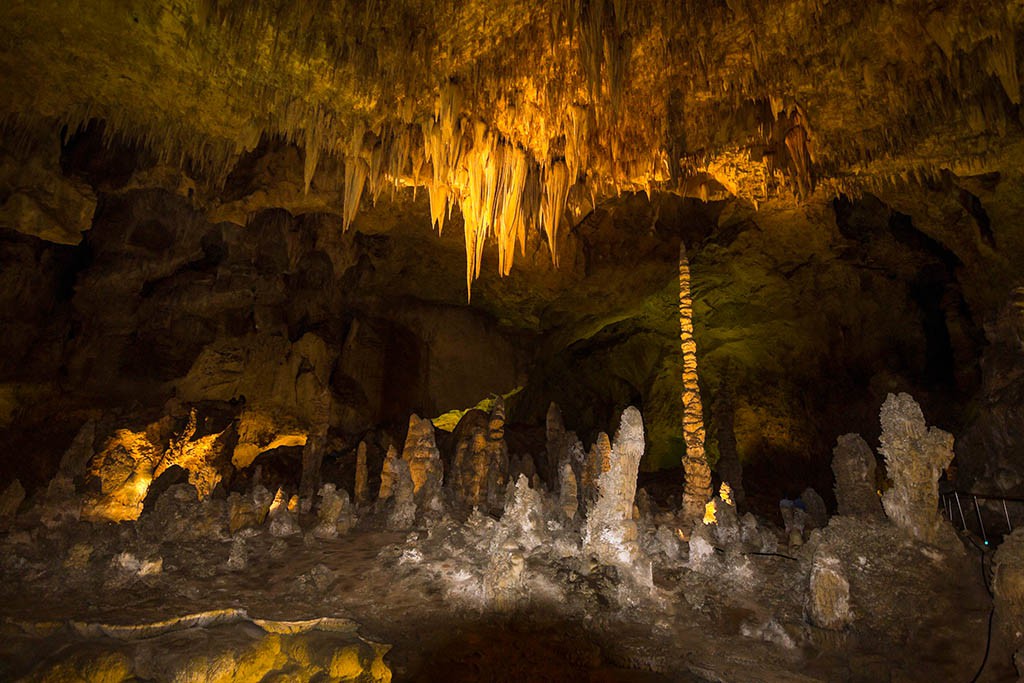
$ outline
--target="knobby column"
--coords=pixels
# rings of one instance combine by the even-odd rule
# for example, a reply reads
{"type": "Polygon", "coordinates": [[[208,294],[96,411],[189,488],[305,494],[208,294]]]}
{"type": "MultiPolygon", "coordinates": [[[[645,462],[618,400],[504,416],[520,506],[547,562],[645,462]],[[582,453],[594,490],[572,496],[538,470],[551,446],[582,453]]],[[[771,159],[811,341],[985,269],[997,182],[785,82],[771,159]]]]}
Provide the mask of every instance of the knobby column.
{"type": "Polygon", "coordinates": [[[685,480],[683,503],[684,533],[689,533],[692,524],[703,517],[705,505],[711,496],[711,475],[705,452],[705,431],[697,368],[696,345],[693,334],[692,309],[689,263],[686,254],[685,244],[681,240],[679,258],[679,308],[681,349],[683,354],[682,391],[683,413],[683,435],[686,451],[683,461],[685,480]]]}

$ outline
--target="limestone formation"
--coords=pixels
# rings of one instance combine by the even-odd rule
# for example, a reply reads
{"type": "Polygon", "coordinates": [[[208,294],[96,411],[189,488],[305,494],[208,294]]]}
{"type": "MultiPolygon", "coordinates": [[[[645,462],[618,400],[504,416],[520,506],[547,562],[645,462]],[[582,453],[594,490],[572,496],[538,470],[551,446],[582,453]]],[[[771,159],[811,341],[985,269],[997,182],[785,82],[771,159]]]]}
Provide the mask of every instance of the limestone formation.
{"type": "Polygon", "coordinates": [[[268,513],[269,533],[273,536],[278,538],[292,536],[302,532],[291,509],[290,501],[286,499],[284,491],[280,488],[275,496],[268,513]]]}
{"type": "Polygon", "coordinates": [[[443,480],[443,468],[439,451],[436,446],[433,426],[430,420],[412,414],[409,420],[408,433],[402,453],[402,458],[407,464],[413,482],[414,492],[418,504],[422,504],[438,496],[443,480]]]}
{"type": "Polygon", "coordinates": [[[309,436],[303,448],[299,489],[299,495],[303,503],[303,512],[309,512],[314,492],[319,485],[321,467],[326,449],[326,434],[318,434],[309,436]]]}
{"type": "Polygon", "coordinates": [[[561,464],[570,458],[569,449],[571,443],[566,430],[560,408],[556,403],[551,402],[546,415],[545,426],[546,441],[543,475],[549,482],[556,482],[560,476],[561,464]]]}
{"type": "Polygon", "coordinates": [[[920,407],[907,393],[897,395],[889,394],[880,413],[882,429],[880,451],[884,457],[888,474],[894,484],[882,495],[882,502],[886,515],[898,526],[909,532],[912,537],[925,542],[936,542],[939,522],[938,479],[953,457],[953,436],[934,427],[927,427],[920,407]]]}
{"type": "Polygon", "coordinates": [[[52,528],[66,522],[78,521],[81,511],[81,505],[76,493],[75,483],[85,475],[87,465],[94,455],[93,443],[95,438],[95,422],[89,419],[79,430],[76,436],[62,457],[57,473],[48,485],[44,499],[38,507],[40,521],[44,526],[52,528]]]}
{"type": "Polygon", "coordinates": [[[245,539],[238,537],[233,539],[229,553],[227,564],[228,569],[232,571],[240,571],[245,569],[248,564],[248,554],[245,539]]]}
{"type": "Polygon", "coordinates": [[[357,506],[365,505],[370,502],[369,495],[368,479],[367,456],[367,447],[365,441],[360,441],[356,454],[356,467],[354,489],[354,501],[357,506]]]}
{"type": "Polygon", "coordinates": [[[99,492],[88,495],[83,502],[81,515],[85,520],[100,521],[120,521],[137,519],[142,510],[142,505],[158,464],[163,454],[163,447],[154,439],[153,430],[135,431],[121,428],[112,435],[92,460],[88,477],[98,483],[99,492]]]}
{"type": "Polygon", "coordinates": [[[811,571],[808,604],[808,612],[812,623],[819,627],[831,630],[842,630],[852,621],[853,617],[850,606],[850,586],[840,562],[837,558],[818,553],[814,557],[811,571]]]}
{"type": "Polygon", "coordinates": [[[566,518],[571,521],[575,518],[578,511],[579,504],[577,494],[577,485],[576,476],[570,463],[566,462],[562,464],[559,485],[559,507],[566,518]]]}
{"type": "Polygon", "coordinates": [[[208,497],[230,467],[225,446],[226,429],[219,433],[215,433],[196,438],[195,436],[198,426],[196,409],[191,409],[185,428],[181,433],[171,438],[167,448],[153,474],[154,480],[172,466],[180,467],[188,472],[188,482],[193,485],[199,500],[208,497]]]}
{"type": "Polygon", "coordinates": [[[582,469],[580,487],[583,503],[589,506],[598,498],[598,482],[602,473],[610,470],[612,446],[607,434],[600,432],[587,455],[582,469]]]}
{"type": "MultiPolygon", "coordinates": [[[[263,521],[251,496],[244,496],[236,491],[228,496],[227,504],[228,510],[228,531],[233,535],[240,532],[248,532],[257,528],[263,521]]],[[[263,510],[264,517],[268,510],[263,510]]]]}
{"type": "Polygon", "coordinates": [[[387,517],[387,524],[390,529],[397,530],[407,529],[412,526],[415,520],[417,508],[415,500],[414,487],[409,465],[404,459],[395,458],[391,467],[392,486],[387,517]]]}
{"type": "Polygon", "coordinates": [[[793,548],[802,546],[804,538],[804,532],[807,525],[808,514],[804,510],[796,506],[793,501],[787,500],[783,500],[780,504],[780,511],[789,545],[793,548]]]}
{"type": "Polygon", "coordinates": [[[345,490],[337,490],[334,484],[325,482],[319,493],[318,523],[313,532],[314,536],[318,538],[330,539],[348,533],[354,524],[354,519],[348,494],[345,490]]]}
{"type": "Polygon", "coordinates": [[[274,503],[275,497],[266,487],[256,482],[253,487],[251,494],[252,504],[259,524],[263,523],[269,514],[271,507],[274,503]]]}
{"type": "Polygon", "coordinates": [[[514,483],[509,484],[503,513],[491,546],[504,548],[511,544],[523,551],[530,551],[542,544],[545,531],[543,515],[543,501],[538,490],[530,487],[525,475],[520,474],[514,483]]]}
{"type": "Polygon", "coordinates": [[[385,458],[382,465],[381,480],[378,496],[378,501],[386,501],[392,497],[395,485],[395,466],[398,460],[400,459],[396,450],[393,445],[389,445],[385,458]]]}
{"type": "Polygon", "coordinates": [[[598,481],[598,498],[588,513],[584,537],[584,544],[588,551],[604,562],[623,566],[632,566],[638,561],[637,528],[633,515],[639,464],[645,448],[643,421],[640,413],[635,407],[629,407],[623,412],[620,425],[613,442],[609,469],[600,475],[598,481]]]}
{"type": "Polygon", "coordinates": [[[823,499],[813,488],[807,487],[801,494],[799,499],[803,501],[807,515],[809,529],[822,528],[826,527],[828,523],[828,518],[827,509],[823,499]]]}
{"type": "Polygon", "coordinates": [[[857,434],[846,434],[839,437],[833,452],[832,468],[835,476],[835,491],[838,515],[873,515],[882,513],[881,501],[876,492],[876,459],[867,443],[857,434]]]}
{"type": "Polygon", "coordinates": [[[993,573],[992,588],[995,612],[994,616],[997,641],[1011,651],[1019,651],[1024,644],[1024,529],[1019,528],[1007,536],[996,552],[992,560],[993,573]]]}
{"type": "Polygon", "coordinates": [[[477,507],[494,511],[500,510],[509,472],[509,458],[507,446],[504,440],[504,409],[502,400],[497,399],[489,416],[478,410],[470,410],[463,416],[455,430],[456,447],[450,474],[450,484],[457,502],[468,507],[477,507]]]}
{"type": "Polygon", "coordinates": [[[681,240],[679,251],[679,314],[681,347],[683,358],[682,382],[683,386],[683,437],[686,447],[683,463],[685,478],[682,517],[684,528],[688,528],[703,515],[705,503],[711,498],[711,474],[705,451],[705,432],[697,368],[696,343],[693,334],[692,305],[689,262],[686,255],[685,243],[681,240]]]}

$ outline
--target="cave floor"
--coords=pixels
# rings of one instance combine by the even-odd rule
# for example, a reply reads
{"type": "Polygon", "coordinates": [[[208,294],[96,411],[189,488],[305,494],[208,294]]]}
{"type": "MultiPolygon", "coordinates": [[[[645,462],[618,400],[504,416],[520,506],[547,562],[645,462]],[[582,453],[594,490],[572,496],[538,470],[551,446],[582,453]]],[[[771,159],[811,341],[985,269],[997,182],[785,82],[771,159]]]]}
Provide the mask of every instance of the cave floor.
{"type": "MultiPolygon", "coordinates": [[[[331,647],[329,642],[389,644],[384,660],[397,680],[430,681],[524,680],[655,681],[970,681],[984,653],[989,605],[974,556],[956,552],[944,555],[907,546],[893,549],[889,557],[859,557],[867,583],[851,580],[851,599],[858,621],[844,631],[812,627],[805,616],[808,554],[830,540],[823,535],[789,557],[751,554],[733,566],[723,559],[710,571],[691,571],[684,562],[657,558],[653,564],[653,588],[637,589],[624,577],[559,556],[557,537],[526,558],[524,598],[514,604],[474,604],[464,574],[488,563],[459,524],[449,521],[430,528],[403,532],[382,531],[367,524],[338,539],[323,540],[302,534],[280,539],[261,532],[244,539],[245,559],[232,565],[233,538],[156,541],[137,525],[66,525],[58,530],[13,531],[3,541],[0,609],[5,637],[0,648],[0,678],[58,679],[53,663],[72,661],[80,677],[98,652],[124,652],[129,660],[160,659],[141,646],[193,663],[183,670],[206,672],[183,678],[173,664],[151,665],[152,679],[206,680],[214,655],[237,661],[270,631],[285,639],[306,639],[303,648],[331,647]],[[193,623],[145,629],[141,626],[198,614],[193,623]],[[134,625],[136,630],[116,631],[99,625],[134,625]],[[334,618],[310,628],[308,619],[334,618]],[[877,614],[861,613],[874,604],[877,614]]],[[[868,555],[876,550],[867,539],[879,536],[880,548],[891,540],[875,529],[856,529],[843,542],[868,555]]],[[[1011,672],[993,662],[980,680],[1001,680],[1011,672]]],[[[301,681],[302,656],[288,660],[301,681]]],[[[281,641],[274,652],[296,647],[281,641]]]]}

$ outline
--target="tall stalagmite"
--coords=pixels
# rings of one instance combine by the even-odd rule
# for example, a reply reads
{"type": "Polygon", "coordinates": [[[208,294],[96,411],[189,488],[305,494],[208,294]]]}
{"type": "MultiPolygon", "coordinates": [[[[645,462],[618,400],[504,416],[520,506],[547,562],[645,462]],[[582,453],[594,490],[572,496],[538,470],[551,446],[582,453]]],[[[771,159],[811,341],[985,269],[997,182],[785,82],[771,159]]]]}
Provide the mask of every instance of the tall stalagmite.
{"type": "Polygon", "coordinates": [[[695,339],[693,335],[692,306],[690,287],[690,271],[684,243],[680,241],[679,266],[679,308],[681,349],[683,354],[682,392],[683,412],[683,436],[686,447],[683,463],[686,481],[683,501],[684,529],[689,530],[694,522],[702,518],[705,505],[711,496],[711,475],[705,452],[705,431],[698,379],[695,339]]]}

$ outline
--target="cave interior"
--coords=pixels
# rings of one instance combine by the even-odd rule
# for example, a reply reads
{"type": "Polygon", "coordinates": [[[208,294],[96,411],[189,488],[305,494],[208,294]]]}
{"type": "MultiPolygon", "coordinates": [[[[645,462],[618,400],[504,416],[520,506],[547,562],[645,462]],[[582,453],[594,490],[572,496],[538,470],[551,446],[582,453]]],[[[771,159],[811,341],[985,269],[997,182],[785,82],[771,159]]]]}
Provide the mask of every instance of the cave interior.
{"type": "Polygon", "coordinates": [[[1024,4],[1009,0],[507,0],[89,0],[9,0],[0,6],[0,609],[0,679],[35,681],[1005,681],[1024,674],[1024,406],[1024,4]]]}

